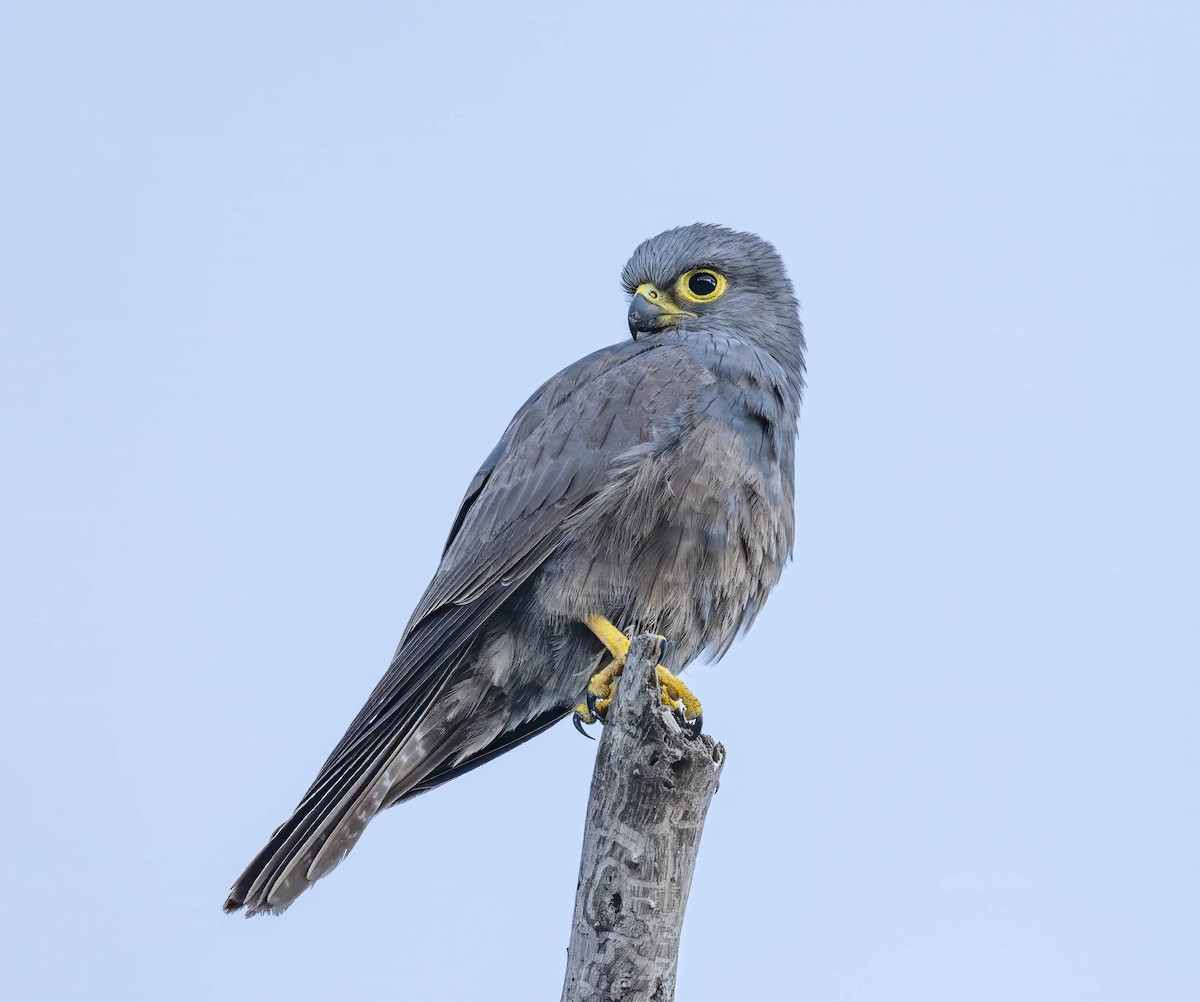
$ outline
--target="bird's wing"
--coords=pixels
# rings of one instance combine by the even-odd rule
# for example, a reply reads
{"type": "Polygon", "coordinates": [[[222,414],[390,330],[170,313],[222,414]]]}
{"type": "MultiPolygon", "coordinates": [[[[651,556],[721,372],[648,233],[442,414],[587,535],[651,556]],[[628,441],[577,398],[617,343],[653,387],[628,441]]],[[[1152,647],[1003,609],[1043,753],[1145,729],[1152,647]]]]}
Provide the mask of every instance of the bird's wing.
{"type": "Polygon", "coordinates": [[[683,356],[668,347],[629,342],[596,352],[564,370],[541,387],[519,411],[469,487],[453,525],[439,569],[417,607],[390,666],[294,811],[238,881],[226,903],[226,909],[280,910],[344,856],[383,801],[393,802],[400,791],[415,789],[446,760],[445,749],[429,749],[401,769],[395,763],[398,751],[429,711],[486,621],[570,535],[570,518],[600,490],[610,488],[644,456],[675,437],[696,397],[680,385],[691,374],[683,356]]]}

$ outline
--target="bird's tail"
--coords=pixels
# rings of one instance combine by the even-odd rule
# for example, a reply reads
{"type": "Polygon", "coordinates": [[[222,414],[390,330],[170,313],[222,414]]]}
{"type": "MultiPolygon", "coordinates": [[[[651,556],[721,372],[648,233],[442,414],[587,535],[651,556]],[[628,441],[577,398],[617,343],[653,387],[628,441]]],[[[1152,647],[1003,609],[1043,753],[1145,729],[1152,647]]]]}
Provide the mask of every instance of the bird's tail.
{"type": "Polygon", "coordinates": [[[382,809],[399,801],[419,786],[445,760],[446,745],[431,747],[418,728],[397,748],[381,752],[365,763],[328,762],[290,818],[280,826],[234,884],[224,905],[226,913],[244,909],[248,915],[283,912],[310,885],[333,870],[355,845],[370,820],[382,809]]]}
{"type": "Polygon", "coordinates": [[[403,699],[393,698],[394,678],[387,674],[330,756],[290,818],[278,828],[234,884],[224,905],[226,913],[244,909],[247,914],[280,913],[314,882],[329,873],[349,853],[372,818],[383,809],[468,771],[550,726],[568,712],[574,700],[546,708],[532,719],[513,722],[509,697],[504,689],[484,684],[469,672],[452,685],[452,669],[461,664],[461,652],[443,673],[433,675],[423,687],[406,686],[403,699]]]}

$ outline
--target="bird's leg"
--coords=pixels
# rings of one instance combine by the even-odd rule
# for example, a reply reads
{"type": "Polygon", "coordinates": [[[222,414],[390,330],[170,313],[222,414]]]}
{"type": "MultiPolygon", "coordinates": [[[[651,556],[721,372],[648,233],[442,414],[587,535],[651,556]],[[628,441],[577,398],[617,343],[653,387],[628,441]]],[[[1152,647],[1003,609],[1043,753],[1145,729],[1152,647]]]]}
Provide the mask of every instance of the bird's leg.
{"type": "MultiPolygon", "coordinates": [[[[622,673],[630,644],[629,638],[602,615],[591,615],[583,621],[604,645],[612,656],[612,661],[590,678],[586,693],[586,702],[577,705],[574,715],[575,728],[584,734],[582,726],[603,719],[615,693],[616,681],[622,673]]],[[[661,702],[674,712],[683,726],[697,736],[702,726],[702,706],[698,699],[682,681],[660,664],[656,669],[661,691],[661,702]]]]}
{"type": "Polygon", "coordinates": [[[594,615],[584,620],[585,624],[607,648],[612,658],[609,664],[592,676],[586,690],[586,701],[575,708],[573,722],[577,730],[590,737],[583,729],[582,724],[592,724],[602,719],[615,692],[615,682],[623,669],[629,646],[629,639],[605,617],[594,615]]]}

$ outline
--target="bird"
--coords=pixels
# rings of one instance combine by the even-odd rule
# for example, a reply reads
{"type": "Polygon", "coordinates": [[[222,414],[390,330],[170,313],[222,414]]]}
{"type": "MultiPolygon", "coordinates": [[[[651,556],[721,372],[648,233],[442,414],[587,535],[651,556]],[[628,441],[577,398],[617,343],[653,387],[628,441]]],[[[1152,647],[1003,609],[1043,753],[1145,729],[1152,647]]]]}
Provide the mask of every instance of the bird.
{"type": "Polygon", "coordinates": [[[293,812],[236,880],[223,907],[226,912],[279,913],[346,857],[377,813],[474,769],[572,715],[578,728],[603,716],[632,634],[650,630],[669,640],[659,672],[664,701],[698,732],[702,706],[676,674],[700,656],[717,661],[755,618],[793,553],[795,444],[805,379],[805,339],[794,289],[776,248],[755,234],[699,223],[670,229],[639,244],[622,271],[630,336],[574,362],[545,382],[521,407],[466,489],[432,580],[418,603],[385,673],[293,812]]]}

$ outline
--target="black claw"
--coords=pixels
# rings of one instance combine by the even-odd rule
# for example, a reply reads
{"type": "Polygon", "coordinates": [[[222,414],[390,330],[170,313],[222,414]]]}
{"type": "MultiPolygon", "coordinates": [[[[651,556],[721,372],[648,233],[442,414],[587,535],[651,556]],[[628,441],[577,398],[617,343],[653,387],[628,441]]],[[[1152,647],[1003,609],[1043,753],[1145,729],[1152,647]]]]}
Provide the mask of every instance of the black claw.
{"type": "Polygon", "coordinates": [[[599,698],[589,689],[586,692],[585,697],[585,701],[589,711],[593,717],[600,718],[596,708],[597,699],[599,698]]]}
{"type": "Polygon", "coordinates": [[[692,740],[701,736],[703,723],[703,714],[699,713],[692,721],[685,721],[684,727],[685,733],[689,733],[692,740]]]}
{"type": "Polygon", "coordinates": [[[595,740],[594,736],[585,729],[582,716],[577,710],[573,716],[573,723],[576,730],[588,739],[595,740]]]}
{"type": "Polygon", "coordinates": [[[659,658],[659,663],[665,665],[670,647],[670,641],[665,637],[659,636],[659,642],[660,651],[659,658]]]}
{"type": "Polygon", "coordinates": [[[673,715],[682,731],[686,734],[690,734],[692,725],[687,718],[685,709],[682,704],[673,710],[673,715]]]}

